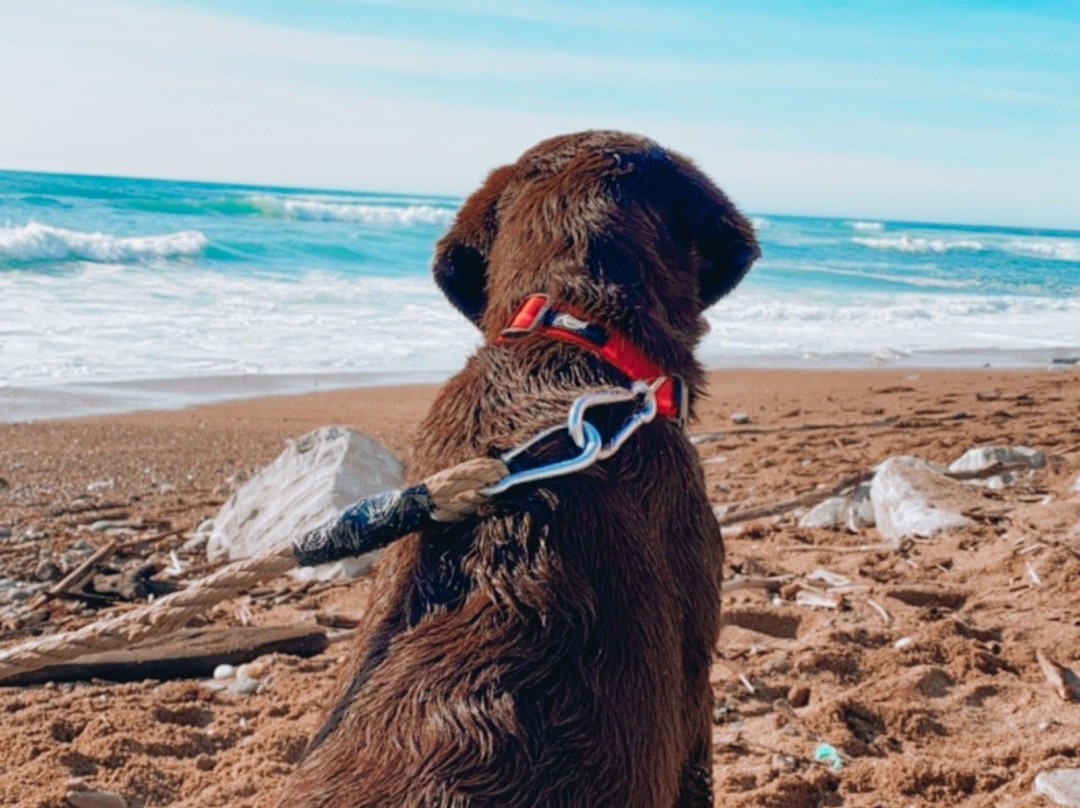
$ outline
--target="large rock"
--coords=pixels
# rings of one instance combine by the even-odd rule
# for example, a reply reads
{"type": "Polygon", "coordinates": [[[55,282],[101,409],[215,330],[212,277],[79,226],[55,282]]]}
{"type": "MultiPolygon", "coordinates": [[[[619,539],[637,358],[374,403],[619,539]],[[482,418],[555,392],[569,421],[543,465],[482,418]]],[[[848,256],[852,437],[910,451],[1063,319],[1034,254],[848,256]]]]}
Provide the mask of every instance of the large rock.
{"type": "MultiPolygon", "coordinates": [[[[283,453],[235,492],[214,519],[214,526],[207,543],[207,555],[210,560],[248,558],[286,546],[299,535],[318,526],[357,500],[403,485],[403,465],[395,455],[370,438],[353,430],[332,426],[319,429],[291,442],[283,453]]],[[[375,556],[373,552],[360,557],[298,571],[300,577],[322,580],[355,575],[369,568],[375,556]]]]}
{"type": "Polygon", "coordinates": [[[896,456],[885,461],[878,467],[870,488],[870,496],[878,529],[887,543],[897,546],[907,537],[930,537],[943,530],[971,525],[971,521],[962,512],[979,504],[982,499],[975,490],[946,476],[938,469],[918,458],[909,456],[896,456]]]}

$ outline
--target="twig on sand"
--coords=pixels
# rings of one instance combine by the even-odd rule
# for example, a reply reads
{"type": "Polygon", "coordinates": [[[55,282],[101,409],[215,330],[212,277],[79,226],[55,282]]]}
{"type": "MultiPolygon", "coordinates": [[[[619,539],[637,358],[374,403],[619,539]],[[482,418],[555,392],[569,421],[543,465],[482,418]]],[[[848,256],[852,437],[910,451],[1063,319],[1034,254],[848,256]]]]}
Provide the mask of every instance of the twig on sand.
{"type": "Polygon", "coordinates": [[[694,445],[720,440],[728,436],[772,434],[790,432],[797,432],[816,431],[834,429],[838,430],[862,428],[884,428],[894,426],[899,419],[894,417],[871,421],[841,423],[805,423],[800,425],[767,427],[748,427],[719,431],[698,433],[691,436],[690,440],[694,445]]]}
{"type": "Polygon", "coordinates": [[[722,593],[726,594],[747,589],[774,591],[779,590],[783,585],[793,579],[794,575],[784,575],[780,576],[736,578],[722,583],[722,593]]]}
{"type": "Polygon", "coordinates": [[[740,509],[726,513],[717,518],[721,527],[784,513],[799,507],[813,505],[869,480],[873,477],[873,470],[850,476],[829,487],[816,489],[792,498],[765,505],[740,509]]]}
{"type": "Polygon", "coordinates": [[[894,546],[884,543],[866,544],[852,546],[805,545],[783,545],[777,549],[782,552],[821,552],[844,553],[859,553],[879,551],[890,551],[895,550],[894,546]]]}
{"type": "Polygon", "coordinates": [[[63,596],[80,585],[90,573],[93,567],[115,552],[122,552],[182,533],[184,529],[176,529],[151,536],[143,537],[126,542],[116,539],[111,540],[96,551],[49,589],[28,605],[28,610],[35,610],[55,598],[63,596]]]}
{"type": "Polygon", "coordinates": [[[866,603],[878,613],[886,624],[891,624],[892,618],[888,611],[880,604],[871,598],[866,598],[866,603]]]}

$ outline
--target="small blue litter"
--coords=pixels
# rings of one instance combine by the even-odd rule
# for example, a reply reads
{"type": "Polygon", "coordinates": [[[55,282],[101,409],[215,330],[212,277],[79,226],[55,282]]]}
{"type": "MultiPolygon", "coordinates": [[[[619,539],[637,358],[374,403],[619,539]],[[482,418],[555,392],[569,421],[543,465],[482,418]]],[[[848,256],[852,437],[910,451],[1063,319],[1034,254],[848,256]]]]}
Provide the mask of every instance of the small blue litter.
{"type": "Polygon", "coordinates": [[[823,744],[819,745],[815,751],[814,758],[815,762],[820,762],[828,764],[833,771],[838,771],[842,770],[845,764],[843,758],[838,750],[830,744],[823,744]]]}

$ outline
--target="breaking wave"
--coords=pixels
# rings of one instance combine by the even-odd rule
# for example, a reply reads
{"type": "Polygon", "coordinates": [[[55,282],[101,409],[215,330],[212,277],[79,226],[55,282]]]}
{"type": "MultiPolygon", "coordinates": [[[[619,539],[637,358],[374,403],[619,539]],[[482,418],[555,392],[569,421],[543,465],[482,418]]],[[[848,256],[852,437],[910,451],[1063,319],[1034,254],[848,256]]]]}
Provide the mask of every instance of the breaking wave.
{"type": "Polygon", "coordinates": [[[454,210],[427,204],[389,205],[342,202],[312,199],[282,199],[267,196],[251,198],[251,202],[256,205],[267,215],[296,220],[337,222],[386,225],[447,224],[452,221],[455,214],[454,210]]]}
{"type": "Polygon", "coordinates": [[[1080,241],[1068,239],[1047,239],[1043,240],[1021,240],[1009,242],[1008,249],[1023,254],[1050,258],[1067,261],[1080,261],[1080,241]]]}
{"type": "Polygon", "coordinates": [[[884,223],[877,221],[860,221],[847,222],[848,225],[854,229],[860,231],[882,231],[884,228],[884,223]]]}
{"type": "Polygon", "coordinates": [[[953,250],[967,250],[978,251],[986,249],[985,245],[979,241],[971,239],[959,239],[953,240],[938,238],[925,238],[906,235],[870,237],[853,237],[851,242],[867,247],[880,250],[891,250],[909,253],[943,253],[953,250]]]}
{"type": "Polygon", "coordinates": [[[119,236],[106,233],[74,230],[52,226],[33,221],[23,225],[0,228],[0,260],[16,263],[29,263],[43,261],[81,260],[95,262],[142,262],[165,258],[201,255],[209,241],[201,231],[193,230],[146,236],[119,236]]]}

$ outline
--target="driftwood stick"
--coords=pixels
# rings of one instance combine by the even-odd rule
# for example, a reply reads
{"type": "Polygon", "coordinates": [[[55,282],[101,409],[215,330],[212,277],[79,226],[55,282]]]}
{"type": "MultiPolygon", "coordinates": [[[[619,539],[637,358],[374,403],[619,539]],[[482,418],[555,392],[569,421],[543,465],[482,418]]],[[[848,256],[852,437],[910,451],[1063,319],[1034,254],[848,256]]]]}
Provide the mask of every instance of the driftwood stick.
{"type": "MultiPolygon", "coordinates": [[[[718,521],[721,527],[747,521],[781,514],[799,507],[815,505],[850,488],[872,480],[876,472],[872,469],[846,478],[829,487],[816,489],[794,497],[763,505],[736,509],[718,516],[718,521]]],[[[944,472],[945,476],[960,481],[984,479],[1010,471],[1028,470],[1032,467],[1025,463],[997,463],[983,470],[968,472],[944,472]]]]}
{"type": "Polygon", "coordinates": [[[774,591],[779,589],[786,583],[794,579],[794,575],[781,575],[783,576],[735,578],[722,583],[722,594],[751,589],[774,591]]]}
{"type": "Polygon", "coordinates": [[[115,552],[121,552],[131,549],[182,533],[184,529],[176,529],[151,536],[138,538],[125,543],[118,539],[113,539],[105,544],[29,605],[28,610],[35,610],[55,598],[63,596],[79,586],[89,575],[93,567],[115,552]]]}
{"type": "Polygon", "coordinates": [[[877,543],[875,544],[865,544],[853,546],[804,545],[785,545],[778,548],[781,552],[816,552],[847,553],[855,553],[872,552],[882,550],[896,551],[896,548],[886,543],[877,543]]]}
{"type": "Polygon", "coordinates": [[[691,436],[690,440],[694,444],[698,444],[722,439],[728,436],[774,434],[788,432],[802,432],[835,429],[840,430],[862,428],[887,428],[895,425],[899,419],[895,417],[871,421],[839,423],[806,423],[798,425],[767,427],[745,427],[727,430],[699,433],[691,436]]]}
{"type": "Polygon", "coordinates": [[[814,490],[795,497],[764,505],[734,510],[717,517],[721,527],[733,524],[780,514],[803,506],[814,505],[873,478],[874,471],[869,471],[850,476],[829,487],[814,490]]]}

